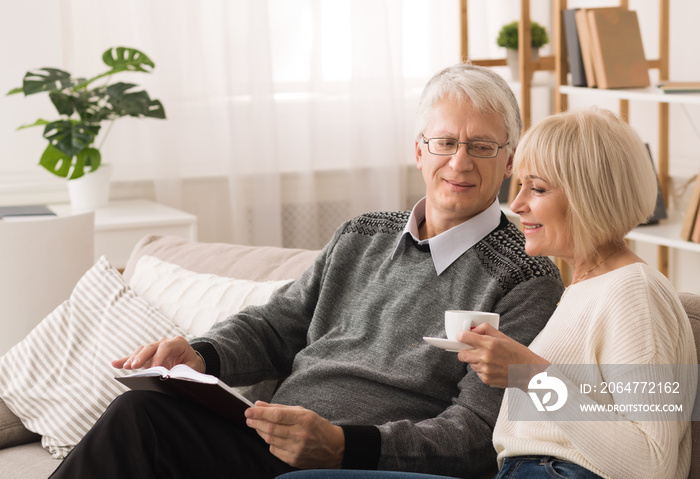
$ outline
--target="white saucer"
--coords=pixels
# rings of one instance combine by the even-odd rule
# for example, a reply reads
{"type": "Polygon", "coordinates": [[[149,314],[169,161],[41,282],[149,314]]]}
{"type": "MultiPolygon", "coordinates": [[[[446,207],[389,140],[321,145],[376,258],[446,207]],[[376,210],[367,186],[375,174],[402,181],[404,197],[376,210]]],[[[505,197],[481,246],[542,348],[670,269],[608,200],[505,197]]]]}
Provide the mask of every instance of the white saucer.
{"type": "Polygon", "coordinates": [[[469,349],[473,349],[473,347],[464,343],[454,340],[444,338],[428,337],[423,337],[424,340],[431,345],[451,352],[458,352],[462,350],[469,349]]]}

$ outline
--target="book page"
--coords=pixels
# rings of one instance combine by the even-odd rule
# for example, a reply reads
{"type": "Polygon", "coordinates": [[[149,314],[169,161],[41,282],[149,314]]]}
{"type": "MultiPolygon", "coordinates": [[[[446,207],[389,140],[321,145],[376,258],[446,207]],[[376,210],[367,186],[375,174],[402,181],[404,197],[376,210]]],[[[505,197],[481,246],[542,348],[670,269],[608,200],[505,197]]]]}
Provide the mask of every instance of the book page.
{"type": "Polygon", "coordinates": [[[211,384],[216,384],[219,380],[214,376],[198,372],[184,364],[179,364],[170,369],[168,376],[172,378],[182,379],[211,384]]]}
{"type": "Polygon", "coordinates": [[[218,378],[213,376],[198,372],[184,364],[179,364],[168,370],[167,368],[160,366],[150,368],[127,375],[126,377],[148,377],[152,376],[163,377],[167,377],[193,381],[208,384],[217,384],[218,378]]]}
{"type": "Polygon", "coordinates": [[[132,373],[127,375],[127,377],[138,377],[155,376],[164,377],[169,374],[169,370],[161,366],[154,367],[132,373]]]}

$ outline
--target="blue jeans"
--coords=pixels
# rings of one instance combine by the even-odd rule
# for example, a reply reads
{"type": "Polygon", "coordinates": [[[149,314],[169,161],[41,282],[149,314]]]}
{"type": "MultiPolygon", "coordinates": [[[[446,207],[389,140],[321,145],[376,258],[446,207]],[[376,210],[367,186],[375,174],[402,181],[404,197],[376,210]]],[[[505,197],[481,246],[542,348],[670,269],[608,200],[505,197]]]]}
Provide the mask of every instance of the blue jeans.
{"type": "Polygon", "coordinates": [[[342,470],[337,470],[311,470],[297,471],[281,475],[276,479],[454,479],[442,476],[404,472],[380,471],[342,470]]]}
{"type": "MultiPolygon", "coordinates": [[[[505,459],[504,465],[494,479],[524,478],[529,479],[602,479],[600,476],[576,464],[548,456],[541,457],[519,456],[505,459]]],[[[308,470],[293,472],[281,475],[276,479],[451,479],[445,476],[403,472],[345,470],[308,470]]]]}
{"type": "Polygon", "coordinates": [[[601,476],[594,473],[579,465],[550,456],[541,456],[537,457],[529,456],[518,456],[505,458],[504,465],[494,479],[509,479],[513,478],[544,479],[601,479],[601,476]]]}

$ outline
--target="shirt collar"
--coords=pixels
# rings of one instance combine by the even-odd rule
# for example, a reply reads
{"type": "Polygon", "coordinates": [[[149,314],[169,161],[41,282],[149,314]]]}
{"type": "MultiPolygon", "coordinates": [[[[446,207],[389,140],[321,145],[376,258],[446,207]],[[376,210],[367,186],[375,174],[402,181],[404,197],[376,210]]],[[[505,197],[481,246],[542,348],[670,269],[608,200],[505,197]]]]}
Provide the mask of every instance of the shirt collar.
{"type": "Polygon", "coordinates": [[[425,220],[425,208],[426,198],[424,197],[413,207],[408,221],[399,239],[392,255],[392,260],[395,255],[401,242],[406,235],[410,235],[419,245],[429,244],[432,258],[438,276],[450,266],[453,262],[497,227],[500,223],[500,206],[497,199],[484,211],[464,222],[434,237],[424,240],[419,240],[419,225],[425,220]]]}

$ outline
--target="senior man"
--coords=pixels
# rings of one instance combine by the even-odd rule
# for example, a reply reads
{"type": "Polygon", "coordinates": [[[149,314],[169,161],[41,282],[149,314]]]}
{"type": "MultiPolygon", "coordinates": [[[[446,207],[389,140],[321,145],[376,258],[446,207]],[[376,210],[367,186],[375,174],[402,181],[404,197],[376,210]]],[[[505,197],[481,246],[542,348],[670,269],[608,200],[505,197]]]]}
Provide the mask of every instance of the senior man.
{"type": "Polygon", "coordinates": [[[112,365],[128,369],[184,363],[201,372],[211,373],[231,385],[244,385],[271,378],[283,379],[271,404],[260,402],[246,411],[247,427],[237,425],[183,400],[151,392],[131,391],[119,396],[52,476],[58,478],[101,477],[220,477],[269,478],[297,468],[354,468],[429,472],[455,476],[477,476],[496,467],[491,437],[504,390],[487,386],[453,353],[426,344],[424,336],[444,336],[444,311],[450,309],[494,311],[500,314],[500,330],[527,345],[546,323],[564,288],[556,268],[547,258],[531,258],[525,253],[523,236],[500,212],[497,196],[502,180],[511,175],[512,160],[522,126],[516,98],[504,80],[490,70],[463,62],[441,71],[428,82],[419,101],[415,145],[416,162],[426,184],[426,195],[410,212],[368,213],[344,223],[302,277],[276,293],[266,305],[249,308],[212,328],[207,334],[189,342],[177,337],[144,346],[112,365]]]}

